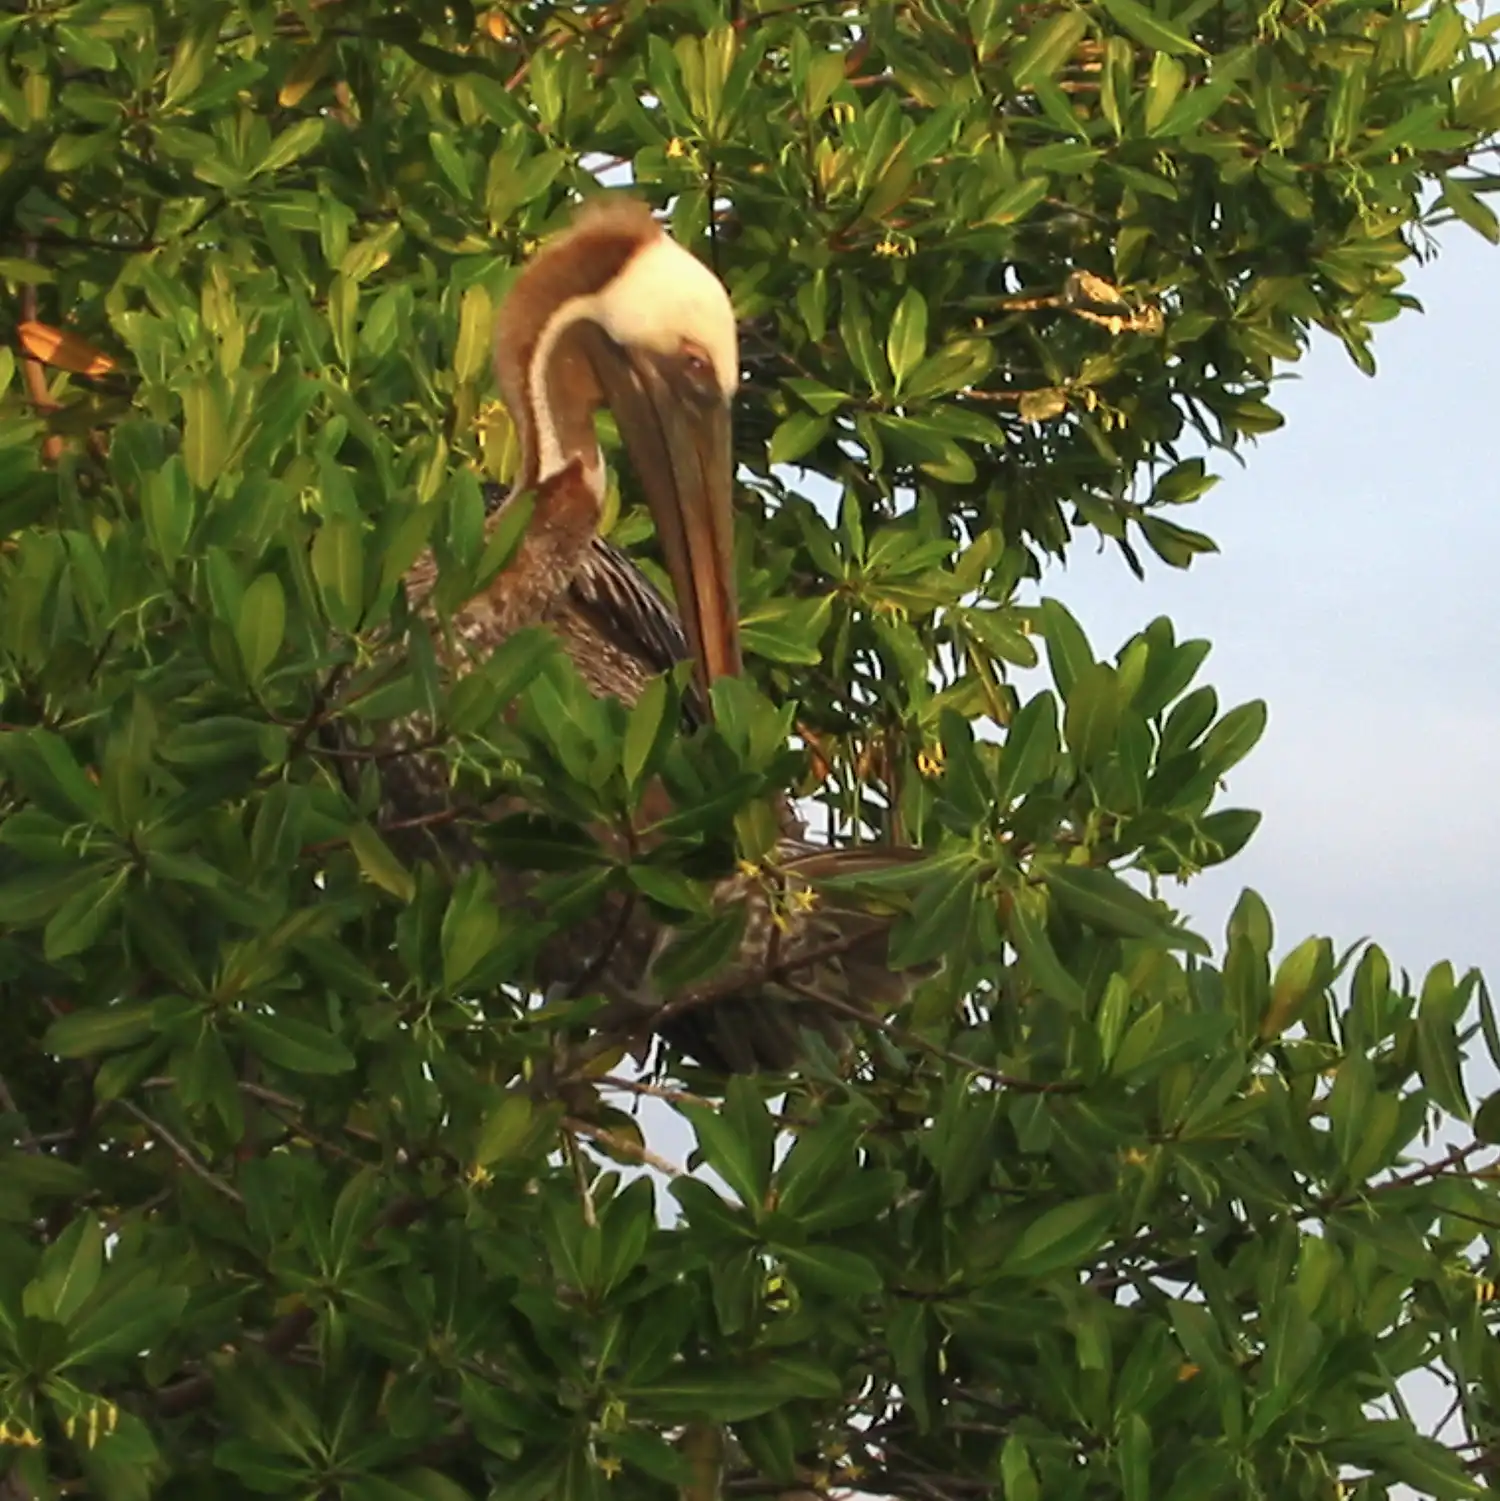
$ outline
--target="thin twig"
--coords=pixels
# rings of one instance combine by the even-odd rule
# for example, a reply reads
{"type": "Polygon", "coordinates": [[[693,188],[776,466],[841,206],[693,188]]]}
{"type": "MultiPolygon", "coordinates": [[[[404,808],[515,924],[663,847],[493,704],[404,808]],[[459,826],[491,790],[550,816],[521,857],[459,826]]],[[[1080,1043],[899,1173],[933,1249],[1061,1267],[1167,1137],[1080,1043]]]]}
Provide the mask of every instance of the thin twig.
{"type": "Polygon", "coordinates": [[[658,1098],[677,1104],[690,1104],[716,1110],[720,1107],[713,1101],[690,1092],[640,1081],[627,1080],[611,1075],[604,1075],[597,1082],[601,1085],[643,1096],[658,1098]]]}
{"type": "Polygon", "coordinates": [[[564,1121],[567,1143],[567,1153],[573,1169],[585,1226],[590,1229],[596,1229],[598,1225],[597,1213],[584,1169],[583,1157],[570,1123],[564,1121]]]}
{"type": "Polygon", "coordinates": [[[144,1126],[189,1170],[220,1193],[243,1207],[243,1196],[198,1159],[196,1155],[167,1128],[126,1099],[120,1098],[115,1102],[144,1126]]]}
{"type": "MultiPolygon", "coordinates": [[[[568,1131],[595,1141],[611,1150],[632,1158],[671,1177],[684,1176],[685,1169],[660,1156],[644,1146],[617,1135],[609,1130],[572,1117],[566,1117],[562,1123],[568,1131]]],[[[587,1221],[593,1209],[591,1196],[585,1195],[585,1216],[587,1221]]]]}

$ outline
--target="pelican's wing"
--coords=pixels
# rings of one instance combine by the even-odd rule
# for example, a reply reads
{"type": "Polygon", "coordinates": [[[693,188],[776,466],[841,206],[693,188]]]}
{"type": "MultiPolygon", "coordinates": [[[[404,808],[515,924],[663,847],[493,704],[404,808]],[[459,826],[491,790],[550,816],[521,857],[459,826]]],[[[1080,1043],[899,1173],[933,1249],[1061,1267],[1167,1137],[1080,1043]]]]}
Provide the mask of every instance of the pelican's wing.
{"type": "MultiPolygon", "coordinates": [[[[596,537],[585,564],[574,577],[569,589],[580,604],[596,618],[607,635],[648,667],[652,674],[667,672],[689,657],[689,648],[679,618],[657,590],[623,551],[596,537]]],[[[709,711],[695,680],[691,681],[684,694],[682,708],[685,724],[691,729],[707,722],[709,711]]]]}
{"type": "MultiPolygon", "coordinates": [[[[679,616],[624,552],[597,536],[584,562],[569,587],[575,601],[596,620],[603,634],[629,655],[646,665],[649,675],[664,673],[691,656],[679,616]]],[[[685,727],[691,730],[707,722],[710,713],[695,679],[685,691],[682,707],[685,727]]],[[[484,481],[482,485],[486,514],[494,514],[508,494],[502,485],[484,481]]]]}

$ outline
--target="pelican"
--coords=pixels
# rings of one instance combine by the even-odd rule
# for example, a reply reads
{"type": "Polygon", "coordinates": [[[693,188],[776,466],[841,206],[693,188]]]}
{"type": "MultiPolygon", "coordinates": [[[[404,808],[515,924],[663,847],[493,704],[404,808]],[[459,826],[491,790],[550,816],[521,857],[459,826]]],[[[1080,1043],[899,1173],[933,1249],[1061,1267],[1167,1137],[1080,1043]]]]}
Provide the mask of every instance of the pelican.
{"type": "MultiPolygon", "coordinates": [[[[484,656],[515,630],[540,623],[554,630],[591,690],[634,705],[649,679],[690,657],[696,678],[683,706],[689,725],[711,714],[708,690],[716,679],[742,672],[733,561],[731,402],[739,384],[737,329],[728,293],[710,269],[665,234],[643,203],[611,197],[594,200],[526,266],[498,314],[495,342],[496,383],[518,432],[521,462],[513,490],[487,494],[487,530],[525,493],[535,501],[517,552],[484,591],[457,608],[450,628],[469,656],[484,656]],[[607,478],[592,419],[601,405],[610,409],[649,505],[676,600],[676,614],[626,556],[598,535],[607,478]]],[[[888,921],[857,903],[815,900],[810,883],[830,875],[858,873],[912,856],[912,851],[825,848],[808,843],[786,802],[771,883],[740,873],[719,883],[716,901],[748,903],[744,945],[726,983],[716,976],[709,1004],[668,997],[668,1020],[652,1025],[650,966],[671,934],[642,911],[624,920],[621,897],[587,935],[574,929],[542,946],[537,978],[548,987],[588,984],[635,1005],[637,1022],[715,1072],[783,1071],[796,1063],[803,1026],[838,1044],[845,1032],[817,995],[832,996],[835,1008],[897,1002],[907,986],[885,963],[888,921]],[[788,987],[779,983],[804,954],[822,956],[788,987]],[[608,933],[608,962],[598,963],[608,933]]],[[[427,830],[426,845],[453,867],[486,858],[460,827],[427,830]]],[[[410,604],[429,613],[437,566],[428,552],[405,580],[410,604]]],[[[409,764],[385,772],[388,802],[394,787],[406,813],[420,779],[431,796],[432,780],[409,764]]],[[[528,903],[519,876],[496,871],[502,900],[528,903]]],[[[484,810],[490,818],[515,806],[507,800],[484,810]]]]}

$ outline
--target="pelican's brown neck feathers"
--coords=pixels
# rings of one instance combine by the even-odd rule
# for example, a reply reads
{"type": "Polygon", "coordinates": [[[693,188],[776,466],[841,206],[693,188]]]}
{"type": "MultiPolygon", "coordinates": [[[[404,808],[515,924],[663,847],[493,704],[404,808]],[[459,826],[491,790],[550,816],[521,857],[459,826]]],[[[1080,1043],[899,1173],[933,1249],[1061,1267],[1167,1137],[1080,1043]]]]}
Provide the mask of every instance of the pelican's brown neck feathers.
{"type": "Polygon", "coordinates": [[[590,324],[575,320],[559,328],[560,317],[603,292],[646,245],[663,237],[646,204],[629,198],[601,197],[584,204],[570,228],[551,239],[525,268],[497,316],[494,345],[497,384],[517,429],[522,453],[516,489],[530,489],[549,474],[542,470],[541,430],[545,424],[553,429],[559,454],[548,454],[554,472],[572,456],[596,454],[592,415],[604,397],[583,346],[590,324]]]}

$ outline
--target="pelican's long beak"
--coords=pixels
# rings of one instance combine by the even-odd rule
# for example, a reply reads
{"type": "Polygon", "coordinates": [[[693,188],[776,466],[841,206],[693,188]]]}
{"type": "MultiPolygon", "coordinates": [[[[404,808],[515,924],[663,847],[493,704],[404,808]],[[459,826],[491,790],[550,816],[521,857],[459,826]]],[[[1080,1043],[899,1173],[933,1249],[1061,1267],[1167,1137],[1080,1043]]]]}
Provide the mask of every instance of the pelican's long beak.
{"type": "Polygon", "coordinates": [[[727,403],[678,386],[669,364],[657,357],[601,340],[593,362],[607,401],[648,501],[676,595],[678,609],[705,693],[716,678],[740,674],[742,669],[733,552],[732,476],[733,468],[731,420],[727,403]]]}

